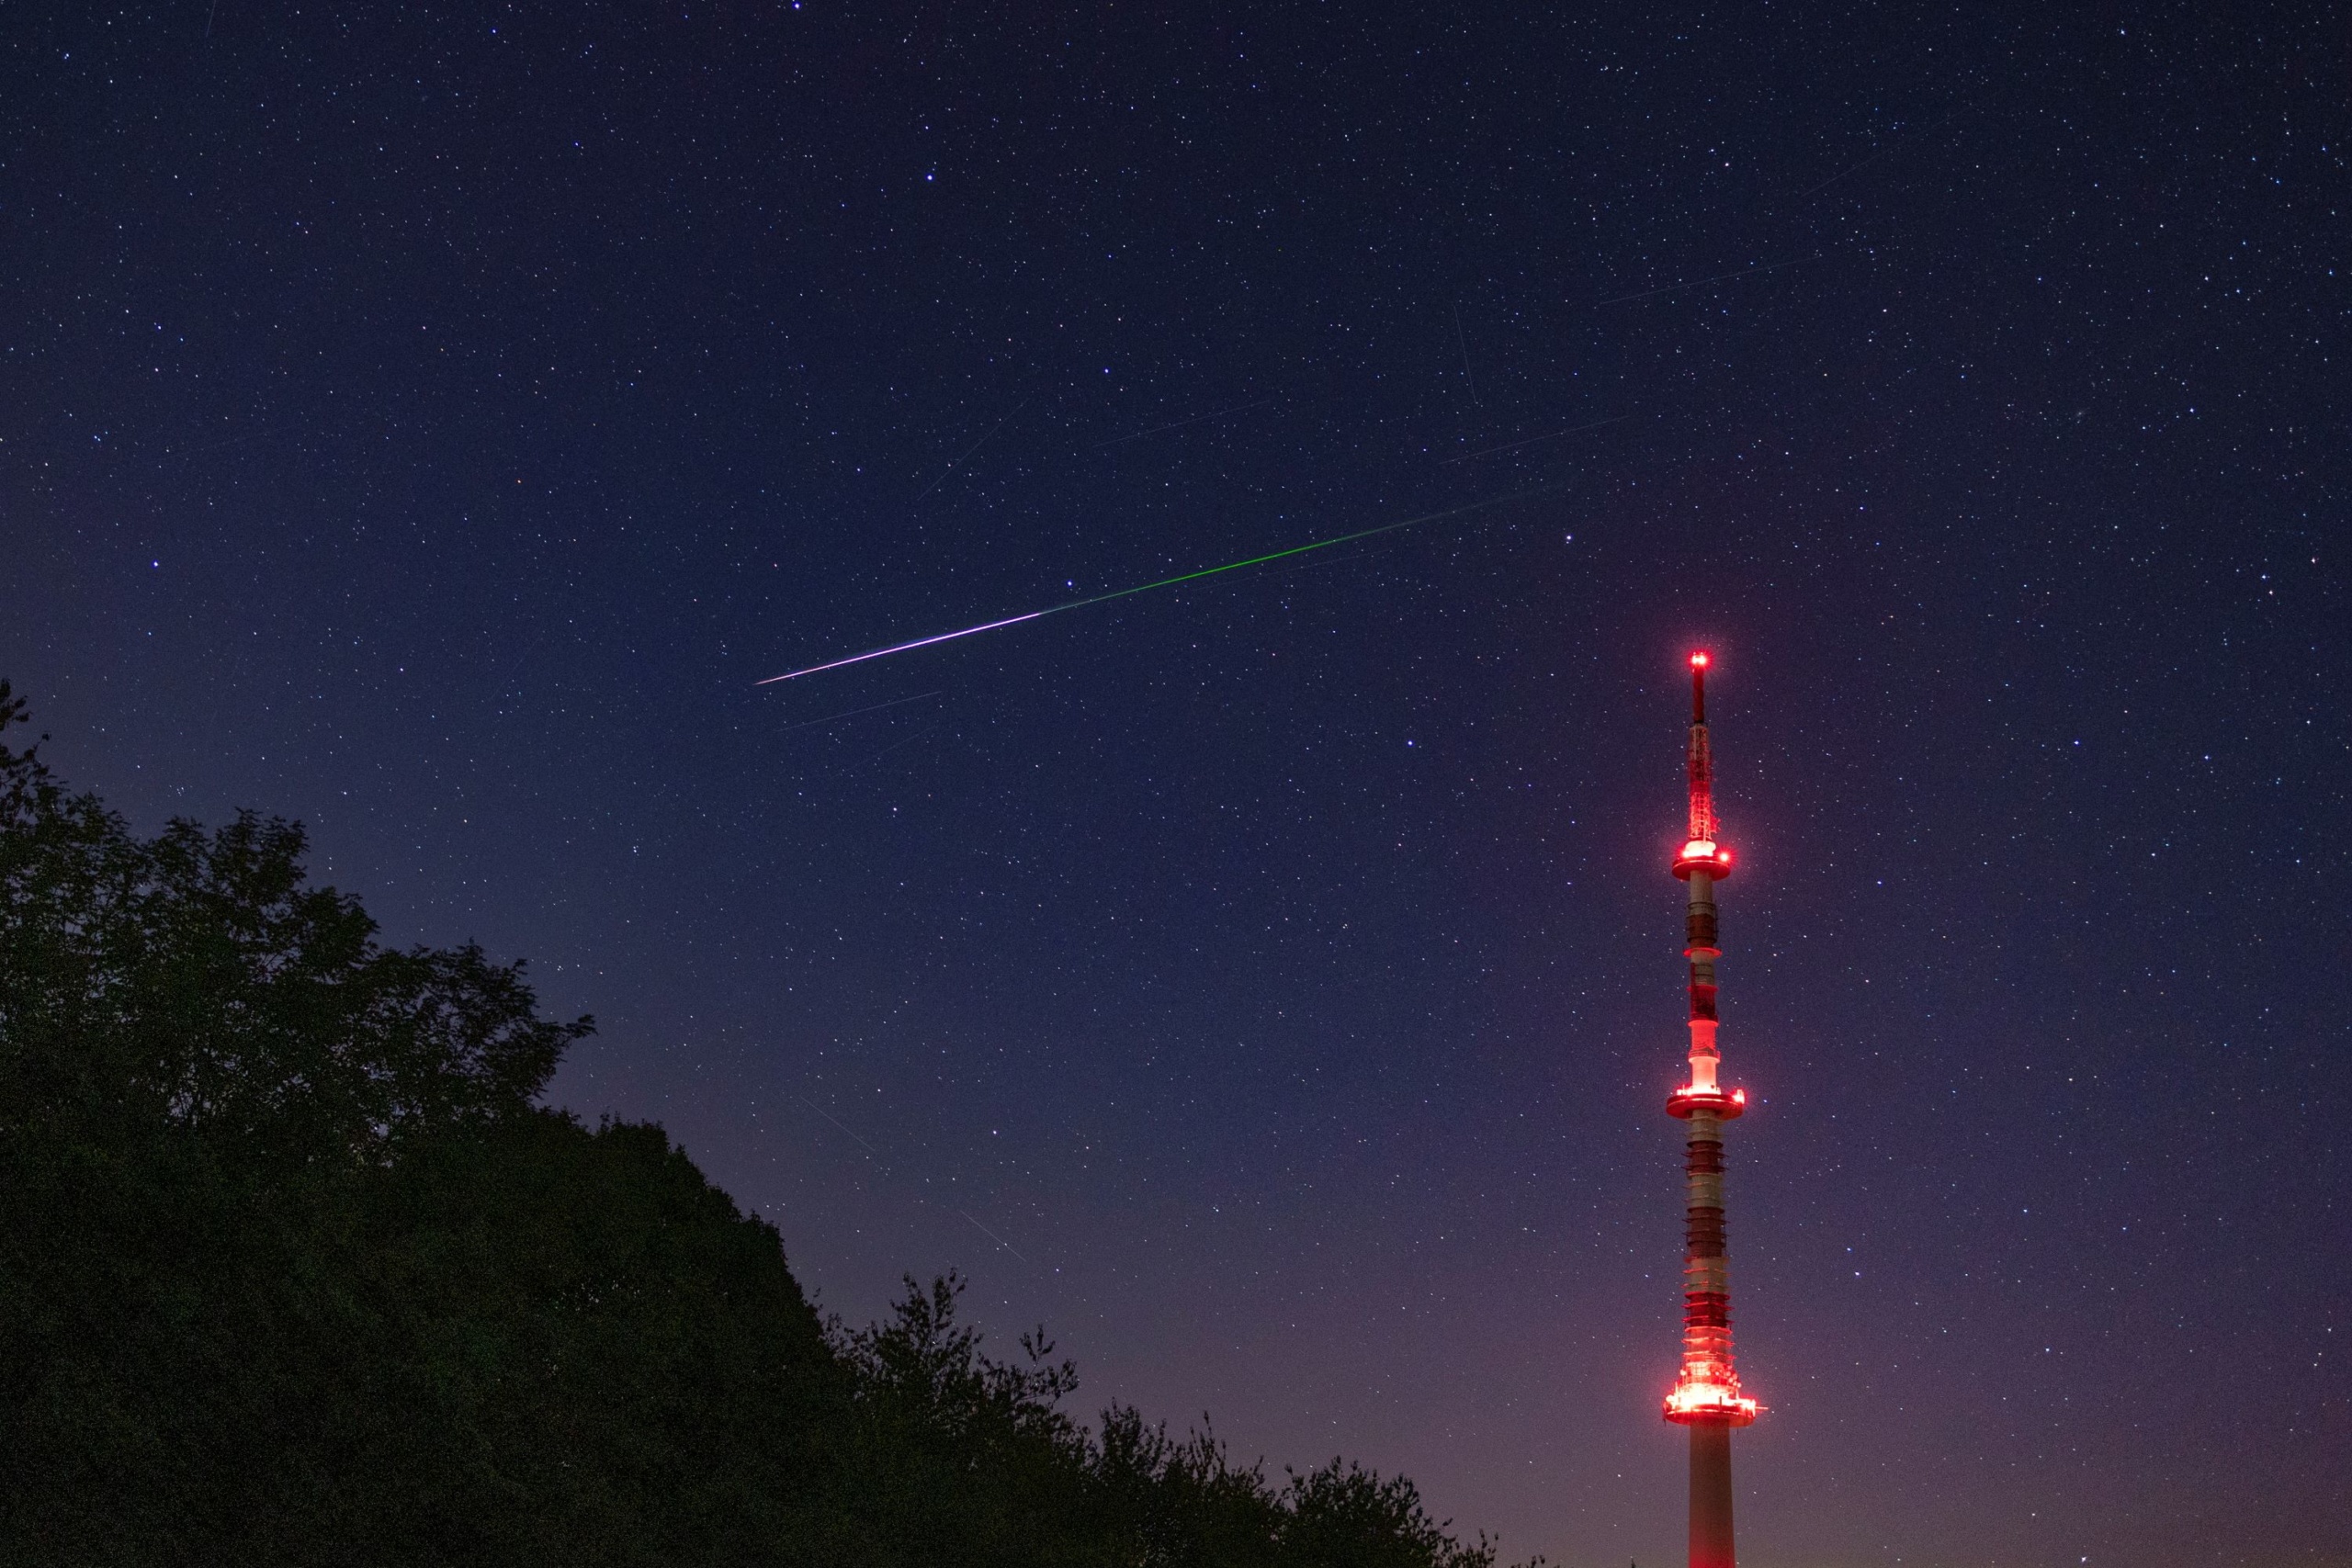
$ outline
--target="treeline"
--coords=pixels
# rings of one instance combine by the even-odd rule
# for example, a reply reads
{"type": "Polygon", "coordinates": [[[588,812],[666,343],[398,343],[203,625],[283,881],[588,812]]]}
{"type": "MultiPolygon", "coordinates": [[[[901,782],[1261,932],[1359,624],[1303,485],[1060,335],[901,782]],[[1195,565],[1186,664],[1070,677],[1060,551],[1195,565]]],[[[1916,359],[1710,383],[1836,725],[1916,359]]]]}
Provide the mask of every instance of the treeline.
{"type": "Polygon", "coordinates": [[[356,900],[306,881],[299,826],[247,815],[216,832],[178,821],[151,840],[6,740],[23,706],[0,682],[0,1552],[9,1563],[379,1564],[1241,1565],[1486,1568],[1491,1549],[1459,1543],[1425,1514],[1410,1483],[1340,1464],[1276,1483],[1198,1434],[1182,1439],[1115,1405],[1090,1429],[1064,1411],[1076,1374],[1041,1342],[999,1360],[956,1319],[954,1280],[910,1290],[889,1321],[855,1332],[820,1319],[788,1269],[777,1231],[741,1213],[654,1125],[586,1127],[535,1100],[588,1023],[543,1020],[519,969],[491,964],[478,949],[390,951],[356,900]]]}

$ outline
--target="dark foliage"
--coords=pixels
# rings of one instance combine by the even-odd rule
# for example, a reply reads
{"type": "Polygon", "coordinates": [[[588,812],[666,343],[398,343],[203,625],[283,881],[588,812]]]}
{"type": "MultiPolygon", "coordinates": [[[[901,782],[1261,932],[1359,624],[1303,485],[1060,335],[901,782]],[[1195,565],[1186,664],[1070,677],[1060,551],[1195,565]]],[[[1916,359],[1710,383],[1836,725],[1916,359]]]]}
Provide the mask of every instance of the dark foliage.
{"type": "Polygon", "coordinates": [[[1039,1333],[1017,1364],[992,1359],[956,1316],[956,1281],[915,1282],[889,1322],[854,1333],[820,1322],[788,1269],[776,1231],[740,1213],[654,1126],[586,1127],[535,1102],[566,1046],[591,1025],[542,1021],[519,967],[492,964],[478,949],[388,951],[356,900],[306,882],[299,826],[245,816],[215,833],[178,821],[150,840],[4,740],[22,706],[0,686],[0,1555],[20,1563],[410,1563],[1196,1564],[1487,1568],[1492,1551],[1459,1545],[1423,1513],[1412,1486],[1339,1463],[1276,1489],[1203,1434],[1181,1441],[1115,1405],[1091,1432],[1061,1410],[1077,1380],[1039,1333]]]}

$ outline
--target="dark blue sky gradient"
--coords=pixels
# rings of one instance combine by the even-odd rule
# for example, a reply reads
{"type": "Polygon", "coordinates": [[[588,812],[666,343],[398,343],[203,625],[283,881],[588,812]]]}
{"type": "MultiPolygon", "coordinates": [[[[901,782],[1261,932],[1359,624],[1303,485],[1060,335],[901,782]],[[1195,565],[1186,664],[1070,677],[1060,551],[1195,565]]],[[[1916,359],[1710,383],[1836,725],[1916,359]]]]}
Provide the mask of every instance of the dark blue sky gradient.
{"type": "Polygon", "coordinates": [[[0,669],[31,697],[53,761],[150,827],[252,805],[308,821],[322,876],[363,897],[391,936],[527,955],[549,1007],[600,1019],[556,1086],[581,1114],[658,1118],[741,1203],[775,1220],[804,1281],[853,1320],[881,1310],[901,1272],[962,1268],[997,1345],[1043,1318],[1088,1383],[1282,1466],[1347,1453],[1418,1478],[1437,1511],[1572,1565],[1679,1557],[1681,1437],[1656,1414],[1676,1355],[1679,1131],[1660,1108],[1679,1068],[1681,655],[1713,646],[1722,812],[1742,864],[1724,895],[1725,1055],[1756,1107],[1730,1145],[1732,1269],[1744,1371],[1771,1411],[1737,1449],[1744,1561],[1801,1564],[2301,1563],[2352,1562],[2344,1087],[2347,203],[2352,54],[2341,20],[2261,7],[1616,7],[1585,20],[1520,6],[1351,15],[1341,6],[393,8],[194,4],[0,11],[0,669]],[[1539,485],[1514,504],[776,687],[756,679],[869,648],[1539,485]]]}

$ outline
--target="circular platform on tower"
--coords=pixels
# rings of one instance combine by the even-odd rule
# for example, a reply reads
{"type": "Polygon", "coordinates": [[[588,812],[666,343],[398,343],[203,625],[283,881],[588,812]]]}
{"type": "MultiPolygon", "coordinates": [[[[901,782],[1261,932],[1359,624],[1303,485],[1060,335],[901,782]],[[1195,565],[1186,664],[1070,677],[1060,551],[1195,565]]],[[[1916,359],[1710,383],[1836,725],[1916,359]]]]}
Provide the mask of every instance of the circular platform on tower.
{"type": "Polygon", "coordinates": [[[1739,1118],[1745,1111],[1745,1091],[1701,1090],[1687,1087],[1676,1091],[1666,1103],[1668,1113],[1675,1118],[1687,1120],[1700,1111],[1709,1111],[1724,1121],[1739,1118]]]}

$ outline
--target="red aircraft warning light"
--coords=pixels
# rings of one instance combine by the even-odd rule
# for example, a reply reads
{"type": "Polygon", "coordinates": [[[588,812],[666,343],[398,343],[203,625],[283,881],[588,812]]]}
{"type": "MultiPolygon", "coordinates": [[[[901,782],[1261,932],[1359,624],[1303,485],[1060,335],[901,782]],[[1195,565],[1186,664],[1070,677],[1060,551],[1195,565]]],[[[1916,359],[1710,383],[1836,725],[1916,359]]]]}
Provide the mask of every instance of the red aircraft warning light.
{"type": "Polygon", "coordinates": [[[1668,1098],[1668,1112],[1686,1123],[1686,1227],[1683,1348],[1679,1372],[1661,1413],[1690,1432],[1690,1568],[1735,1568],[1729,1433],[1752,1423],[1764,1407],[1742,1391],[1734,1356],[1729,1303],[1723,1187],[1723,1129],[1747,1109],[1744,1091],[1725,1089],[1719,1080],[1716,961],[1721,955],[1713,886],[1730,874],[1731,852],[1720,840],[1713,797],[1713,773],[1704,702],[1708,654],[1692,652],[1692,713],[1688,752],[1689,815],[1686,839],[1670,869],[1687,885],[1686,935],[1690,1036],[1688,1081],[1668,1098]]]}

